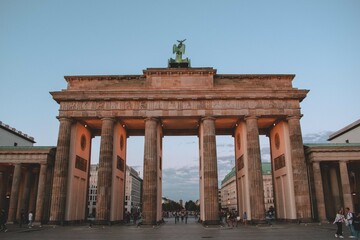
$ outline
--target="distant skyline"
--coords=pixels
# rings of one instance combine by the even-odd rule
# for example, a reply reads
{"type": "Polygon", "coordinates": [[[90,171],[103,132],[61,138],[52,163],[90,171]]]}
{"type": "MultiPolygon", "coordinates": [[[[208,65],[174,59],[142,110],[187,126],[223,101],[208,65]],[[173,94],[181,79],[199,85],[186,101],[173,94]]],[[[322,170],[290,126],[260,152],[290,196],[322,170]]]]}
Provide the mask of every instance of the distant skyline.
{"type": "MultiPolygon", "coordinates": [[[[128,0],[119,1],[113,0],[100,1],[96,0],[59,1],[37,0],[0,0],[0,121],[34,137],[37,146],[56,146],[59,123],[57,118],[59,107],[48,92],[59,91],[67,87],[64,75],[118,75],[141,74],[145,68],[167,67],[167,60],[173,56],[172,46],[177,40],[186,38],[186,50],[184,57],[190,58],[193,67],[213,67],[220,74],[297,74],[292,84],[295,88],[311,90],[301,104],[302,117],[301,122],[303,136],[316,136],[338,130],[360,118],[360,43],[360,0],[340,0],[299,1],[291,0],[233,0],[223,1],[207,0],[189,1],[158,0],[154,1],[128,0]]],[[[196,185],[198,157],[197,136],[180,138],[165,137],[163,191],[164,195],[172,199],[195,199],[198,194],[198,184],[196,185]]],[[[219,136],[217,141],[219,180],[233,167],[233,138],[219,136]]],[[[138,166],[142,164],[143,138],[131,136],[128,140],[128,164],[138,166]]],[[[98,137],[93,140],[95,162],[98,155],[98,137]]],[[[265,143],[267,138],[261,138],[265,143]]]]}

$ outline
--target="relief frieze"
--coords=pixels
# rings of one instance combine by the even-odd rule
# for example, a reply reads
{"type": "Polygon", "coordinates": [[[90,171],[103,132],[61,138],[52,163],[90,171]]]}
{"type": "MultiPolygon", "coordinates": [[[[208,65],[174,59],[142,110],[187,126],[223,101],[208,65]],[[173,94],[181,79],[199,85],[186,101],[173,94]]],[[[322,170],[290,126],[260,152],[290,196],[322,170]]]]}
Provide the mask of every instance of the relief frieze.
{"type": "Polygon", "coordinates": [[[122,108],[124,107],[120,107],[122,103],[123,106],[123,102],[110,102],[110,109],[113,110],[122,108]]]}
{"type": "Polygon", "coordinates": [[[147,102],[145,101],[141,101],[139,105],[139,108],[142,109],[147,109],[147,102]]]}
{"type": "Polygon", "coordinates": [[[192,109],[192,106],[190,101],[183,101],[182,104],[182,109],[192,109]]]}
{"type": "Polygon", "coordinates": [[[133,102],[127,101],[125,103],[125,109],[129,109],[127,110],[131,109],[134,109],[134,107],[132,103],[133,102]]]}
{"type": "Polygon", "coordinates": [[[100,110],[105,109],[105,103],[103,102],[97,102],[96,105],[96,110],[100,110]]]}
{"type": "Polygon", "coordinates": [[[290,110],[297,109],[298,105],[291,102],[292,101],[272,100],[265,100],[267,101],[257,100],[246,101],[242,100],[185,100],[179,101],[155,100],[147,101],[133,100],[131,101],[83,101],[61,102],[60,107],[60,111],[86,111],[129,110],[139,110],[143,111],[156,110],[179,110],[177,111],[186,110],[227,110],[250,109],[248,108],[261,110],[268,109],[271,111],[281,109],[282,112],[286,109],[290,110]]]}
{"type": "Polygon", "coordinates": [[[201,101],[197,101],[197,109],[206,109],[206,102],[203,100],[199,100],[201,101]]]}
{"type": "Polygon", "coordinates": [[[178,109],[179,108],[179,104],[178,103],[180,102],[176,101],[169,101],[168,103],[168,107],[166,108],[171,109],[178,109]]]}

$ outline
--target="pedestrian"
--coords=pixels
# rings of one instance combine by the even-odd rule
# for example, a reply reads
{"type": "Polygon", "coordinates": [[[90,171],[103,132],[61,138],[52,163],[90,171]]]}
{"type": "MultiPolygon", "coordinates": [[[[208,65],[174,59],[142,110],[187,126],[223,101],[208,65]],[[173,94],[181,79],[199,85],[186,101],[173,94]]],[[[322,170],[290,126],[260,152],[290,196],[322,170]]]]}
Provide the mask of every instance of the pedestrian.
{"type": "Polygon", "coordinates": [[[337,230],[335,234],[335,237],[344,238],[343,236],[342,229],[342,224],[344,221],[345,220],[343,208],[340,208],[337,213],[334,221],[334,222],[332,223],[337,225],[337,230]]]}
{"type": "Polygon", "coordinates": [[[230,227],[229,220],[230,222],[230,216],[231,218],[230,214],[231,213],[227,210],[225,214],[225,221],[228,227],[230,227]]]}
{"type": "Polygon", "coordinates": [[[187,224],[188,216],[188,212],[186,210],[185,212],[185,224],[187,224]]]}
{"type": "Polygon", "coordinates": [[[33,214],[31,210],[28,215],[28,222],[29,220],[28,227],[31,228],[32,228],[33,224],[33,214]]]}
{"type": "Polygon", "coordinates": [[[233,224],[235,224],[236,216],[235,217],[235,212],[232,210],[230,213],[230,220],[232,228],[236,225],[233,224]]]}
{"type": "Polygon", "coordinates": [[[246,210],[243,214],[243,224],[247,225],[245,224],[247,224],[247,215],[246,210]]]}
{"type": "Polygon", "coordinates": [[[360,238],[360,212],[356,215],[354,214],[353,220],[354,236],[357,240],[359,240],[360,238]]]}
{"type": "Polygon", "coordinates": [[[238,225],[241,220],[241,219],[238,212],[236,210],[235,213],[236,221],[235,219],[236,223],[236,227],[238,227],[238,225]]]}
{"type": "Polygon", "coordinates": [[[265,218],[268,224],[271,225],[272,225],[272,222],[275,218],[275,210],[273,206],[270,206],[267,212],[266,211],[266,216],[265,218]]]}
{"type": "Polygon", "coordinates": [[[355,234],[354,230],[353,221],[354,213],[351,212],[349,207],[346,207],[345,212],[346,210],[345,219],[345,225],[348,226],[349,230],[350,230],[350,234],[349,238],[355,238],[355,234]]]}
{"type": "Polygon", "coordinates": [[[137,224],[138,214],[136,210],[135,210],[133,214],[133,222],[135,226],[137,224]]]}
{"type": "Polygon", "coordinates": [[[3,208],[0,212],[0,232],[2,231],[7,232],[8,230],[6,226],[7,217],[4,209],[3,208]]]}

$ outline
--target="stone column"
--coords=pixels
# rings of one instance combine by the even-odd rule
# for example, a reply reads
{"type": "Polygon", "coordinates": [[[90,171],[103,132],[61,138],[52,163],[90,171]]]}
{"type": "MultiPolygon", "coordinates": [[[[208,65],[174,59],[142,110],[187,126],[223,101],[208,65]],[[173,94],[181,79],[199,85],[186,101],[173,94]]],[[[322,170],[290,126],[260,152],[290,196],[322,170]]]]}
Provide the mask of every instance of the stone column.
{"type": "Polygon", "coordinates": [[[314,180],[315,193],[317,206],[318,219],[320,222],[328,220],[326,218],[325,202],[323,186],[322,176],[319,162],[312,162],[312,164],[314,180]]]}
{"type": "Polygon", "coordinates": [[[0,208],[6,209],[5,205],[6,193],[7,184],[8,182],[4,172],[0,172],[0,183],[1,181],[0,188],[0,208]]]}
{"type": "Polygon", "coordinates": [[[253,116],[249,116],[245,118],[246,123],[246,127],[247,147],[246,145],[248,160],[248,167],[249,177],[248,175],[249,183],[250,194],[251,212],[251,220],[256,221],[264,220],[265,218],[264,194],[261,162],[260,146],[259,139],[259,132],[257,120],[257,117],[253,116]]]}
{"type": "Polygon", "coordinates": [[[0,175],[0,206],[3,206],[0,208],[8,209],[9,205],[8,198],[7,200],[8,186],[10,177],[10,173],[8,172],[1,172],[0,175]]]}
{"type": "Polygon", "coordinates": [[[60,121],[59,132],[57,147],[55,158],[53,183],[51,201],[50,221],[55,223],[59,223],[63,224],[65,215],[66,198],[67,190],[69,157],[70,145],[71,132],[72,120],[68,118],[60,118],[59,121],[60,121]]]}
{"type": "Polygon", "coordinates": [[[38,172],[33,172],[32,175],[30,190],[29,199],[29,211],[33,211],[33,213],[35,213],[36,203],[37,191],[38,181],[39,179],[38,172]]]}
{"type": "Polygon", "coordinates": [[[216,141],[215,122],[215,118],[211,117],[206,117],[202,119],[203,129],[203,173],[204,195],[204,200],[205,204],[204,208],[205,218],[204,224],[215,224],[219,223],[219,215],[218,192],[218,185],[217,162],[216,141]]]}
{"type": "Polygon", "coordinates": [[[311,208],[307,205],[310,201],[309,183],[306,164],[300,124],[300,116],[291,116],[287,118],[288,123],[290,143],[291,155],[292,168],[293,176],[293,182],[295,197],[296,211],[296,215],[298,219],[302,219],[311,220],[311,208]]]}
{"type": "Polygon", "coordinates": [[[36,201],[36,205],[35,222],[39,222],[41,225],[43,218],[43,213],[45,194],[46,178],[47,168],[47,164],[44,164],[44,163],[40,165],[40,169],[38,185],[37,197],[36,201]]]}
{"type": "Polygon", "coordinates": [[[17,211],[17,215],[16,213],[17,219],[19,219],[21,218],[21,214],[20,212],[22,208],[25,212],[27,210],[31,210],[33,209],[29,209],[30,195],[33,174],[32,172],[32,168],[30,167],[26,169],[25,176],[25,182],[24,180],[22,195],[20,199],[20,211],[17,211]]]}
{"type": "Polygon", "coordinates": [[[145,133],[144,152],[143,187],[143,224],[148,225],[152,225],[156,224],[157,214],[157,155],[157,131],[158,119],[154,118],[146,118],[145,121],[145,133]]]}
{"type": "Polygon", "coordinates": [[[10,201],[10,203],[8,215],[8,221],[11,222],[16,222],[16,218],[18,203],[19,194],[19,190],[21,178],[21,165],[22,164],[18,163],[16,164],[15,164],[13,176],[11,192],[10,201]]]}
{"type": "Polygon", "coordinates": [[[347,165],[347,161],[340,161],[339,164],[340,174],[341,182],[343,197],[344,204],[344,208],[349,207],[350,209],[354,209],[353,201],[352,198],[350,185],[349,176],[347,165]]]}
{"type": "Polygon", "coordinates": [[[44,220],[48,220],[50,217],[51,202],[52,190],[52,185],[54,173],[54,167],[52,162],[50,161],[49,160],[49,165],[47,165],[47,169],[45,185],[45,194],[44,201],[43,218],[44,220]]]}
{"type": "Polygon", "coordinates": [[[100,154],[98,174],[97,198],[96,207],[96,221],[100,223],[107,223],[110,221],[111,195],[112,171],[113,147],[114,125],[114,118],[103,118],[102,121],[101,139],[100,148],[100,154]]]}
{"type": "MultiPolygon", "coordinates": [[[[336,209],[336,212],[342,205],[343,207],[342,198],[341,200],[342,196],[340,194],[340,190],[339,186],[341,185],[341,181],[338,177],[338,173],[337,171],[339,167],[337,165],[336,167],[332,166],[331,167],[329,170],[330,181],[330,191],[333,199],[334,209],[336,209]]],[[[334,216],[335,218],[335,215],[334,216]]]]}

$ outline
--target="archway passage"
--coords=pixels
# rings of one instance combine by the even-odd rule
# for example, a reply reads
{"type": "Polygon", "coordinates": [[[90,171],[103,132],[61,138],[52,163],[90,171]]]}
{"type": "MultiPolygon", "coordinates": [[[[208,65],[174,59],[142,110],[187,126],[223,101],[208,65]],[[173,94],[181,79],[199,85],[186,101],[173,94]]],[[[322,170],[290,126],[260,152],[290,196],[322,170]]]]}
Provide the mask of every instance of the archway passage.
{"type": "Polygon", "coordinates": [[[283,181],[290,193],[289,200],[292,215],[283,215],[290,219],[306,219],[311,217],[310,210],[305,205],[310,193],[304,186],[308,186],[300,126],[300,103],[309,91],[292,88],[293,75],[220,75],[212,68],[153,68],[144,70],[143,75],[97,76],[66,76],[68,86],[66,90],[51,93],[53,97],[60,105],[59,117],[60,123],[58,145],[56,156],[50,220],[56,222],[81,220],[81,210],[86,204],[79,195],[86,190],[86,181],[81,185],[81,179],[88,173],[79,171],[78,166],[90,163],[88,148],[82,146],[93,136],[101,136],[96,220],[100,222],[114,222],[123,220],[122,211],[124,175],[122,168],[126,162],[126,140],[128,136],[144,136],[143,224],[155,224],[161,220],[162,148],[162,137],[169,136],[196,135],[199,139],[200,220],[206,224],[215,224],[219,222],[216,135],[234,135],[235,141],[238,186],[244,192],[243,201],[239,201],[239,209],[246,210],[250,221],[264,219],[259,140],[259,134],[271,134],[276,132],[275,126],[284,125],[280,130],[280,145],[284,150],[286,166],[286,176],[291,176],[283,181]],[[79,207],[79,215],[74,216],[73,212],[78,210],[74,206],[79,207]]]}

